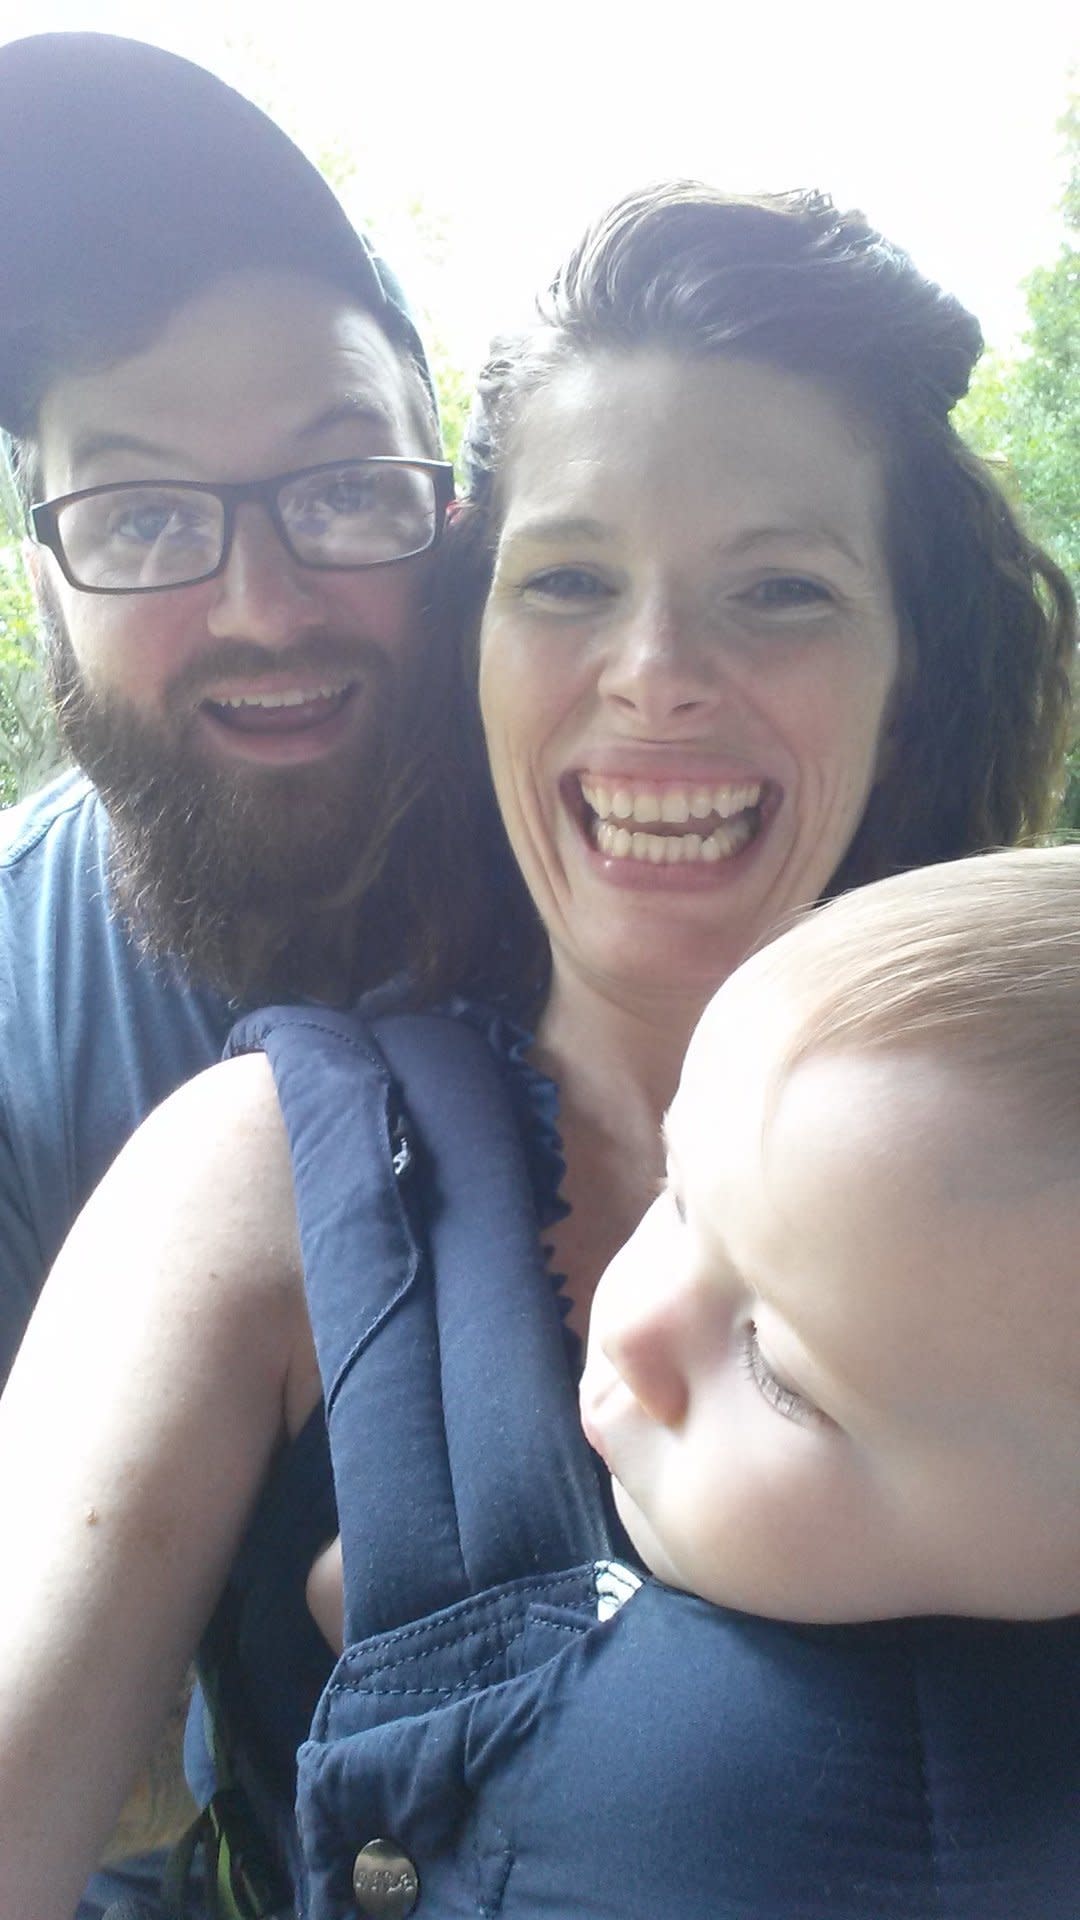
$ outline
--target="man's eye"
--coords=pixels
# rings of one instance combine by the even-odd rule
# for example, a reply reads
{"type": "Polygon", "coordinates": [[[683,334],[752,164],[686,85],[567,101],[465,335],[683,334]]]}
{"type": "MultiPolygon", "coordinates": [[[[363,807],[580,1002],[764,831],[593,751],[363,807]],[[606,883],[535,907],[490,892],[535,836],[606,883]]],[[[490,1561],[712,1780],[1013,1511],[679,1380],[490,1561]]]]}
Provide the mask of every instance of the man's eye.
{"type": "Polygon", "coordinates": [[[614,589],[596,574],[585,568],[570,566],[560,566],[547,569],[526,579],[518,590],[522,596],[534,600],[568,606],[577,605],[599,605],[612,597],[614,589]]]}
{"type": "Polygon", "coordinates": [[[782,1417],[800,1425],[835,1424],[816,1405],[781,1378],[772,1368],[761,1349],[755,1323],[749,1320],[742,1329],[739,1341],[740,1362],[767,1404],[782,1417]]]}
{"type": "Polygon", "coordinates": [[[323,479],[295,494],[284,503],[285,515],[290,526],[327,522],[338,518],[368,515],[377,504],[377,491],[371,479],[363,475],[341,475],[323,479]]]}
{"type": "Polygon", "coordinates": [[[819,582],[797,575],[788,576],[774,575],[761,579],[738,595],[739,600],[753,610],[772,614],[795,613],[827,608],[833,604],[834,596],[828,588],[819,582]]]}
{"type": "Polygon", "coordinates": [[[151,548],[167,539],[171,542],[191,542],[202,538],[207,530],[204,518],[196,511],[170,500],[150,500],[139,503],[126,503],[116,508],[105,530],[109,538],[151,548]]]}
{"type": "Polygon", "coordinates": [[[353,514],[365,511],[374,504],[377,490],[371,479],[363,476],[341,477],[325,486],[307,503],[315,507],[324,507],[332,514],[353,514]]]}

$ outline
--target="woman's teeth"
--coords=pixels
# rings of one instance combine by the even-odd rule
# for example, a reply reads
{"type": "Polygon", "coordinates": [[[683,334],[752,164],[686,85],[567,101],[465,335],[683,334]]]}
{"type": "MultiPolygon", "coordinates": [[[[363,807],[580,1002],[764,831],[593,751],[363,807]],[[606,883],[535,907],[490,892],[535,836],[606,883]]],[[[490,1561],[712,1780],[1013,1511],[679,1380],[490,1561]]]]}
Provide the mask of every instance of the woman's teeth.
{"type": "Polygon", "coordinates": [[[739,852],[753,836],[755,824],[751,817],[745,816],[726,827],[716,829],[704,837],[696,833],[660,835],[614,827],[610,822],[598,821],[593,823],[593,840],[600,852],[617,859],[632,858],[657,864],[716,862],[739,852]]]}
{"type": "Polygon", "coordinates": [[[603,855],[619,859],[634,859],[654,864],[711,863],[731,857],[747,845],[760,824],[756,811],[762,792],[761,782],[657,788],[581,780],[582,795],[592,816],[588,823],[591,841],[603,855]],[[661,833],[640,831],[644,825],[661,825],[669,830],[661,833]],[[669,829],[694,822],[692,830],[680,834],[669,829]]]}
{"type": "Polygon", "coordinates": [[[682,824],[691,819],[703,821],[715,815],[723,820],[757,805],[761,795],[761,782],[746,782],[739,784],[699,785],[659,789],[625,784],[608,785],[583,779],[581,783],[583,796],[588,806],[601,820],[634,821],[639,824],[665,823],[682,824]]]}

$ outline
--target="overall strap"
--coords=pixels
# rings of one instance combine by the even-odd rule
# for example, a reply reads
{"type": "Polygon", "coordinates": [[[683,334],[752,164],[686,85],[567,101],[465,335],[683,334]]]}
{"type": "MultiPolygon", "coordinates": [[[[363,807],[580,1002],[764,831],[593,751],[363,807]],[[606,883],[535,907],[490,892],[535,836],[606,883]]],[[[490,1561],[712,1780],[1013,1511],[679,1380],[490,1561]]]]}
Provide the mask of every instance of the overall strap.
{"type": "Polygon", "coordinates": [[[502,1071],[483,1036],[456,1020],[437,1015],[386,1015],[371,1028],[356,1016],[299,1007],[246,1021],[239,1044],[264,1048],[275,1074],[290,1144],[308,1298],[327,1410],[345,1564],[347,1641],[403,1624],[503,1580],[580,1562],[609,1551],[598,1481],[579,1427],[558,1312],[540,1249],[531,1185],[502,1071]]]}
{"type": "Polygon", "coordinates": [[[426,1226],[438,1322],[445,1441],[469,1593],[530,1573],[556,1571],[612,1552],[594,1460],[582,1433],[562,1322],[544,1255],[527,1161],[502,1066],[483,1035],[458,1019],[432,1014],[382,1017],[374,1027],[434,1175],[434,1204],[426,1226]]]}

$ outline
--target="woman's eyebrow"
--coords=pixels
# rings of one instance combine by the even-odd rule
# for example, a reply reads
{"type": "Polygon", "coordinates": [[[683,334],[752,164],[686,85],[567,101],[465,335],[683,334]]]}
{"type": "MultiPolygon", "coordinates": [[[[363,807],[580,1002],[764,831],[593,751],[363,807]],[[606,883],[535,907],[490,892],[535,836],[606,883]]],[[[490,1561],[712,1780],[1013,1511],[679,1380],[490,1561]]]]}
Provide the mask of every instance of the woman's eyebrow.
{"type": "Polygon", "coordinates": [[[836,552],[860,570],[866,570],[866,559],[844,537],[839,531],[819,523],[800,523],[793,522],[762,525],[741,530],[730,542],[724,542],[725,551],[735,554],[740,554],[756,547],[775,543],[796,544],[804,548],[823,547],[836,552]]]}
{"type": "Polygon", "coordinates": [[[595,519],[584,516],[542,516],[512,523],[507,528],[506,537],[515,541],[544,544],[556,544],[568,541],[584,540],[599,543],[610,542],[613,536],[611,528],[595,519]]]}

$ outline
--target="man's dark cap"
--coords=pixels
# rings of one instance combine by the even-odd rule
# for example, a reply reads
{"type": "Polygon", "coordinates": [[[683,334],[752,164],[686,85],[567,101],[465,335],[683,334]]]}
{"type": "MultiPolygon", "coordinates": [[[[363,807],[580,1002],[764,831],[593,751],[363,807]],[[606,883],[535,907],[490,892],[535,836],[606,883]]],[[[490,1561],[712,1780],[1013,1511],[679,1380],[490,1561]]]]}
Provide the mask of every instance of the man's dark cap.
{"type": "Polygon", "coordinates": [[[305,273],[346,290],[416,362],[431,391],[426,358],[399,284],[350,222],[318,170],[264,113],[216,77],[185,59],[143,42],[98,33],[51,33],[9,42],[0,52],[0,426],[17,435],[27,430],[43,393],[59,373],[89,365],[127,356],[141,313],[159,327],[173,310],[228,271],[264,267],[305,273]]]}

